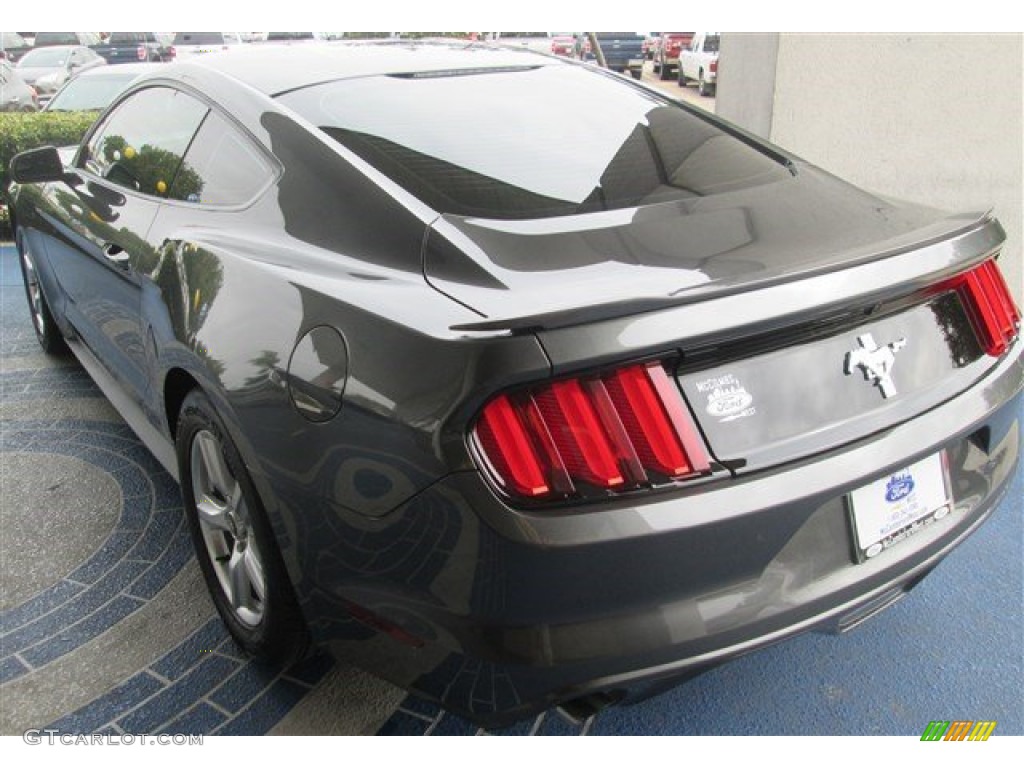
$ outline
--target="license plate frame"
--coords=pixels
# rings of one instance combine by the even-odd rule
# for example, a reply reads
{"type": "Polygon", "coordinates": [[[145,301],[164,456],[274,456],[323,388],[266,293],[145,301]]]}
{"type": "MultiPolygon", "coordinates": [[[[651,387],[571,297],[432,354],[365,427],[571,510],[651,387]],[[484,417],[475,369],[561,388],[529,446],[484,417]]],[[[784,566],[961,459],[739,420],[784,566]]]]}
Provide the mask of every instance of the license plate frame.
{"type": "Polygon", "coordinates": [[[948,515],[954,508],[946,456],[943,450],[851,491],[845,496],[854,559],[858,564],[874,558],[948,515]]]}

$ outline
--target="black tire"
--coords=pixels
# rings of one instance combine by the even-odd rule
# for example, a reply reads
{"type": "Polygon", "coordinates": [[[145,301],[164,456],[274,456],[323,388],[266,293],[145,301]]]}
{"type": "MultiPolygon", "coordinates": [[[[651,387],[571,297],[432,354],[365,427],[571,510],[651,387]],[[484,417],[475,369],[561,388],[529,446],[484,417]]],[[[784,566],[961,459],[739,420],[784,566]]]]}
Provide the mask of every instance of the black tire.
{"type": "Polygon", "coordinates": [[[663,62],[659,70],[659,78],[664,81],[671,79],[672,73],[671,67],[667,65],[667,62],[663,62]]]}
{"type": "Polygon", "coordinates": [[[703,97],[711,97],[714,93],[714,88],[705,81],[701,71],[698,82],[698,94],[703,97]]]}
{"type": "Polygon", "coordinates": [[[301,657],[308,645],[308,633],[262,504],[236,448],[209,398],[198,388],[187,394],[179,413],[176,440],[178,466],[185,511],[199,564],[218,612],[235,641],[256,660],[266,663],[283,664],[301,657]]]}
{"type": "Polygon", "coordinates": [[[630,74],[631,74],[633,78],[638,80],[642,79],[642,69],[636,69],[630,70],[630,74]]]}
{"type": "Polygon", "coordinates": [[[684,87],[688,84],[688,78],[684,74],[681,64],[680,65],[678,71],[677,81],[679,86],[684,87]]]}
{"type": "Polygon", "coordinates": [[[37,339],[44,352],[51,355],[65,354],[68,350],[66,343],[54,319],[40,281],[35,258],[21,229],[17,229],[16,244],[29,309],[37,339]]]}

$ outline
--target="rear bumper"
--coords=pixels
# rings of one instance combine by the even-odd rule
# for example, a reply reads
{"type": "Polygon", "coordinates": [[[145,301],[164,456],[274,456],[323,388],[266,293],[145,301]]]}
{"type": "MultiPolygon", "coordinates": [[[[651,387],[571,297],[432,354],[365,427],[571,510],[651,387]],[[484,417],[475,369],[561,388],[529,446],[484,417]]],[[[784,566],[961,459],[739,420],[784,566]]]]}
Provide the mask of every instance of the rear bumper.
{"type": "Polygon", "coordinates": [[[326,610],[344,600],[361,605],[394,631],[386,638],[358,623],[336,624],[326,638],[338,653],[486,725],[501,725],[558,703],[600,692],[616,699],[638,698],[721,662],[806,631],[850,627],[903,595],[993,512],[1018,466],[1021,440],[1022,347],[1021,342],[974,387],[917,418],[836,451],[784,467],[653,497],[641,505],[622,500],[609,507],[534,515],[503,508],[476,473],[453,474],[419,495],[380,525],[403,526],[402,578],[321,580],[326,610]],[[855,564],[844,497],[850,490],[938,451],[946,451],[956,505],[955,512],[866,563],[855,564]]]}

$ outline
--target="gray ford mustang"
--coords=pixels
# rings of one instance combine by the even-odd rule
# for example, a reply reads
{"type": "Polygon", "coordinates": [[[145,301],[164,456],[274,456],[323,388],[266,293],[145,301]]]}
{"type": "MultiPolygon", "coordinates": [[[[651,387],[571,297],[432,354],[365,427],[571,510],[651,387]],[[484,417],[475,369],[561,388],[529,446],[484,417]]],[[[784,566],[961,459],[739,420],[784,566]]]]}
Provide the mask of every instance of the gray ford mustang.
{"type": "Polygon", "coordinates": [[[44,147],[13,161],[12,215],[32,318],[45,350],[69,346],[157,457],[179,479],[200,565],[222,618],[238,642],[260,659],[292,658],[312,642],[483,724],[500,725],[556,704],[581,717],[611,703],[635,700],[729,659],[807,630],[851,628],[898,600],[994,511],[1019,461],[1023,362],[1019,312],[995,263],[1005,234],[986,214],[950,215],[869,195],[713,116],[578,62],[488,46],[404,43],[248,50],[206,56],[140,79],[107,110],[73,154],[44,147]]]}

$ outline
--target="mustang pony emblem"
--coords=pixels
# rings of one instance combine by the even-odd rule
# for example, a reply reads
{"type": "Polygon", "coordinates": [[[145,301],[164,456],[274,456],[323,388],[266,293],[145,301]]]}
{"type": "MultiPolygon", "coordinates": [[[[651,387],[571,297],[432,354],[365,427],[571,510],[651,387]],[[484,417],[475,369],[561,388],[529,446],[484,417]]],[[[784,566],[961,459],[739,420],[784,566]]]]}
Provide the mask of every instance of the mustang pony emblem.
{"type": "Polygon", "coordinates": [[[897,393],[890,374],[895,361],[895,353],[902,349],[907,343],[906,338],[901,338],[894,342],[879,348],[870,333],[858,337],[859,348],[847,353],[845,358],[844,369],[845,374],[849,375],[858,367],[862,368],[865,379],[878,386],[885,399],[897,393]]]}

